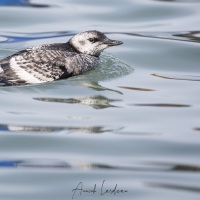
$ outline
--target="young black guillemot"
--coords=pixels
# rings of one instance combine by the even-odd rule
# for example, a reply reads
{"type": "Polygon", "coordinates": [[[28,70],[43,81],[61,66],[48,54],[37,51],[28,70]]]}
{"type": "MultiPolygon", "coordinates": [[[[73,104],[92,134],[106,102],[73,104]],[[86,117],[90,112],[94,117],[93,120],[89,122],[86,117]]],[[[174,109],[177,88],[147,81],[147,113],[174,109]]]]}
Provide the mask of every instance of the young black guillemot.
{"type": "Polygon", "coordinates": [[[99,62],[99,56],[101,52],[105,49],[109,47],[118,45],[123,44],[123,42],[109,39],[102,33],[98,31],[94,30],[92,31],[88,31],[77,34],[71,38],[68,42],[64,43],[60,43],[41,45],[26,49],[18,52],[0,61],[0,83],[7,85],[23,85],[46,82],[62,79],[77,75],[82,74],[94,68],[99,62]]]}

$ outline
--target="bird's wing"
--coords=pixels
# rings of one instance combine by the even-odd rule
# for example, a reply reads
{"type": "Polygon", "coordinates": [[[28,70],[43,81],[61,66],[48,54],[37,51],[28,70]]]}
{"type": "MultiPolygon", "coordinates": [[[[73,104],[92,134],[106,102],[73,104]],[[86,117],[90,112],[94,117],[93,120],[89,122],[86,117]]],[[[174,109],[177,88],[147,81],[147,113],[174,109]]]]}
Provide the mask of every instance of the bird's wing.
{"type": "Polygon", "coordinates": [[[0,64],[1,67],[0,76],[2,76],[2,74],[12,81],[16,80],[17,81],[20,79],[25,81],[27,83],[36,83],[52,81],[58,79],[70,76],[69,72],[65,69],[66,60],[69,60],[75,56],[75,52],[68,52],[59,50],[45,49],[36,48],[34,49],[30,49],[24,50],[6,58],[1,61],[0,64]]]}
{"type": "Polygon", "coordinates": [[[19,84],[17,85],[26,84],[31,84],[36,83],[47,82],[72,76],[81,74],[95,67],[98,63],[99,59],[96,57],[85,54],[80,54],[76,52],[71,51],[67,51],[62,45],[52,44],[47,45],[42,45],[27,49],[16,53],[0,61],[0,80],[7,80],[14,84],[19,84]]]}

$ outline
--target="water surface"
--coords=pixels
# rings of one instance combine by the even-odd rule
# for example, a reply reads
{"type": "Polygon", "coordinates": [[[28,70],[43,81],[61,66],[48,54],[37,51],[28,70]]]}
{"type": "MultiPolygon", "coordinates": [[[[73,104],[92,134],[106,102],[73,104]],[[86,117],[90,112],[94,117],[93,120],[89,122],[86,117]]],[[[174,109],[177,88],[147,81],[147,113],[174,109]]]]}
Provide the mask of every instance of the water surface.
{"type": "Polygon", "coordinates": [[[75,77],[65,80],[31,86],[9,87],[0,87],[0,199],[16,200],[47,199],[132,199],[147,200],[182,199],[199,199],[200,193],[200,106],[199,102],[200,96],[200,56],[200,1],[178,0],[171,1],[145,0],[91,1],[93,0],[57,1],[43,1],[0,1],[0,58],[4,58],[22,49],[41,44],[50,43],[65,42],[73,35],[81,31],[96,29],[105,33],[111,38],[124,41],[124,45],[108,49],[101,56],[101,63],[98,68],[84,75],[75,77]],[[89,192],[72,190],[81,187],[89,192]]]}

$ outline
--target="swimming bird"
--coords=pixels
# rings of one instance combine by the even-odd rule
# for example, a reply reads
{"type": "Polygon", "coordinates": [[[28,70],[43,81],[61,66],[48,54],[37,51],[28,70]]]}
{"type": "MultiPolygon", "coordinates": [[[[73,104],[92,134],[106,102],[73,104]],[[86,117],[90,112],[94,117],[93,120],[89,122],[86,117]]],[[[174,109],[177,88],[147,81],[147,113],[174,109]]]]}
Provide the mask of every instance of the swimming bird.
{"type": "Polygon", "coordinates": [[[53,81],[66,78],[73,76],[82,74],[94,68],[99,64],[99,56],[103,50],[109,47],[119,45],[124,42],[109,39],[106,35],[101,32],[94,30],[88,31],[82,32],[73,36],[68,42],[64,43],[46,44],[37,46],[20,51],[0,61],[0,83],[6,85],[23,85],[40,83],[53,81]]]}

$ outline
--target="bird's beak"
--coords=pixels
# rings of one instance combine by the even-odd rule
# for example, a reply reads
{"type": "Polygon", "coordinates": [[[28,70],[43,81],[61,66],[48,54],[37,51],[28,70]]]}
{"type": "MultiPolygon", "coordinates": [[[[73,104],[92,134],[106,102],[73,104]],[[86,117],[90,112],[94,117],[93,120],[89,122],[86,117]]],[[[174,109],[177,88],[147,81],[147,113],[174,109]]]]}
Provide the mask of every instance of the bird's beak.
{"type": "Polygon", "coordinates": [[[103,43],[108,45],[109,46],[114,46],[123,44],[123,42],[121,41],[108,39],[103,42],[103,43]]]}

